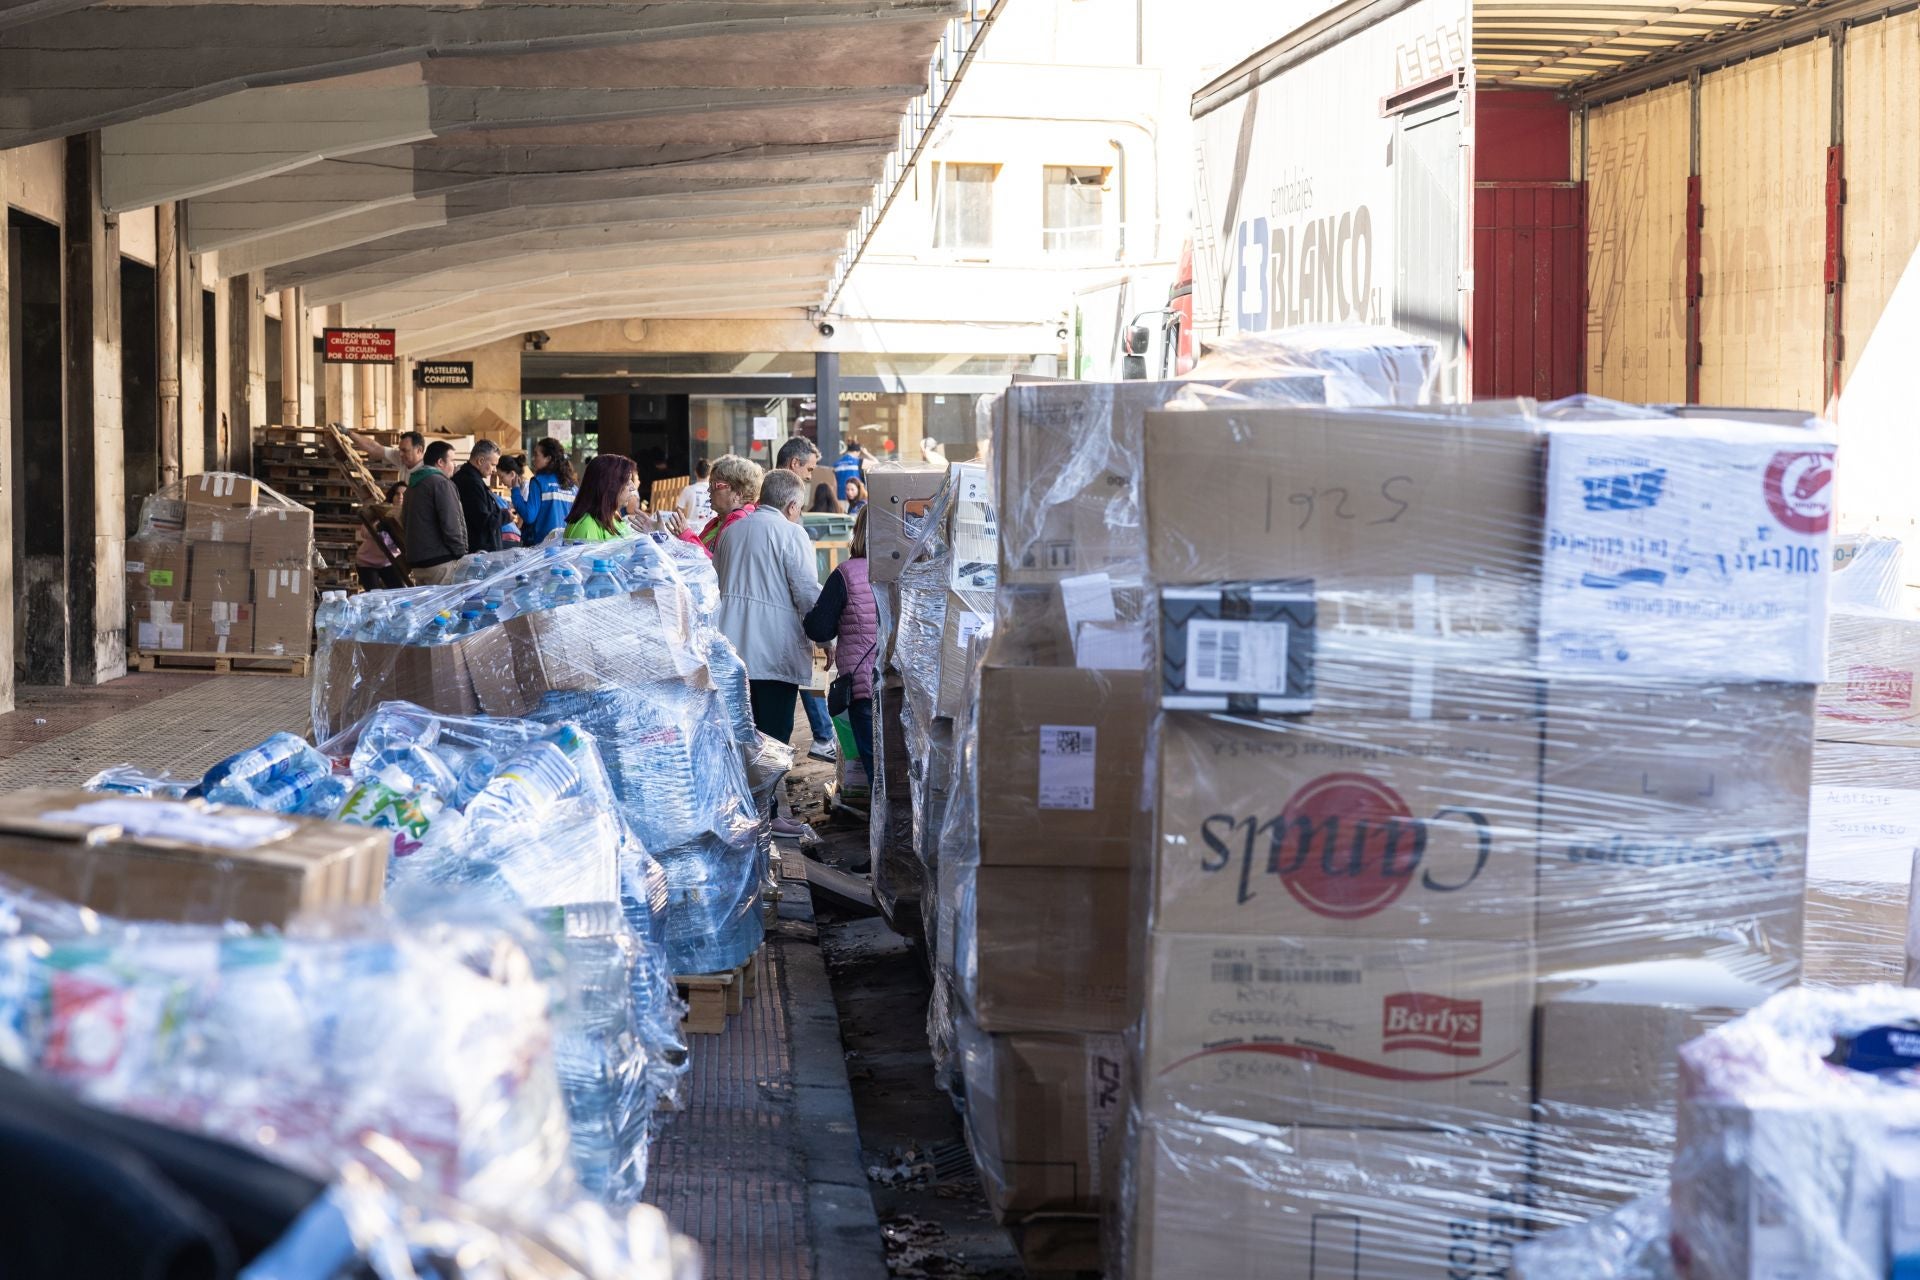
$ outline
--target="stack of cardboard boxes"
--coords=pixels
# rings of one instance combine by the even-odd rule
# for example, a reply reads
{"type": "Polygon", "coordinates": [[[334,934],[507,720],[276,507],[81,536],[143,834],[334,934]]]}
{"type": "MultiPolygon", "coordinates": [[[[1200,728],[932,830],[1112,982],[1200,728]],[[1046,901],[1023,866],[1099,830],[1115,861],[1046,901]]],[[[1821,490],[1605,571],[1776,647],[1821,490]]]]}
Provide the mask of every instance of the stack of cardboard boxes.
{"type": "Polygon", "coordinates": [[[1813,762],[1814,777],[1806,918],[1807,935],[1806,982],[1829,986],[1909,981],[1908,951],[1914,870],[1920,854],[1920,620],[1864,610],[1842,609],[1830,618],[1828,678],[1820,689],[1813,762]]]}
{"type": "Polygon", "coordinates": [[[311,652],[314,604],[312,579],[313,517],[311,510],[284,502],[251,478],[226,472],[187,477],[180,498],[158,497],[149,504],[147,524],[127,544],[126,566],[131,648],[144,653],[179,652],[199,655],[305,657],[311,652]]]}
{"type": "Polygon", "coordinates": [[[1147,522],[1158,631],[1151,750],[1152,829],[1137,908],[1146,939],[1128,1163],[1127,1275],[1287,1274],[1425,1278],[1504,1275],[1514,1242],[1538,1222],[1577,1221],[1642,1190],[1662,1171],[1671,1135],[1673,1051],[1681,1040],[1798,976],[1813,685],[1820,675],[1831,449],[1809,433],[1735,423],[1536,421],[1483,415],[1296,409],[1169,415],[1146,432],[1147,522]]]}

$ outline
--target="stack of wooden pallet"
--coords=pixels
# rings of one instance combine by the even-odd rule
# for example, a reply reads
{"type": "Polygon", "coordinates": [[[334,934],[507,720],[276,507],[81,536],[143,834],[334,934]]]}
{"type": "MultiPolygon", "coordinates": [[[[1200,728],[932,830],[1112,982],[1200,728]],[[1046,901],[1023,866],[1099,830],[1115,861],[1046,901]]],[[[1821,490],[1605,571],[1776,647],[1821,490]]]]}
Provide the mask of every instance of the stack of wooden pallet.
{"type": "MultiPolygon", "coordinates": [[[[315,511],[314,543],[327,565],[315,576],[318,590],[353,590],[356,586],[354,561],[362,530],[361,505],[378,496],[378,486],[399,478],[397,471],[375,460],[363,460],[340,440],[336,431],[325,427],[268,426],[257,430],[254,442],[254,475],[270,488],[315,511]]],[[[398,442],[398,431],[365,431],[367,435],[389,445],[398,442]]]]}

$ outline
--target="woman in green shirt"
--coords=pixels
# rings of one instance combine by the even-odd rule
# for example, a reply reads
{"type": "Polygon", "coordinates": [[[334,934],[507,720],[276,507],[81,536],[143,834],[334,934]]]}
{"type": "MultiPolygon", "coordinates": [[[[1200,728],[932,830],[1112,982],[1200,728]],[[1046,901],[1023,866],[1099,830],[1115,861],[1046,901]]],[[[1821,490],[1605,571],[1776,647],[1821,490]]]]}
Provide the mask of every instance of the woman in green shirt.
{"type": "Polygon", "coordinates": [[[578,494],[570,509],[564,535],[569,542],[596,542],[636,536],[626,517],[639,511],[638,470],[634,460],[621,455],[601,454],[590,461],[581,480],[578,494]]]}

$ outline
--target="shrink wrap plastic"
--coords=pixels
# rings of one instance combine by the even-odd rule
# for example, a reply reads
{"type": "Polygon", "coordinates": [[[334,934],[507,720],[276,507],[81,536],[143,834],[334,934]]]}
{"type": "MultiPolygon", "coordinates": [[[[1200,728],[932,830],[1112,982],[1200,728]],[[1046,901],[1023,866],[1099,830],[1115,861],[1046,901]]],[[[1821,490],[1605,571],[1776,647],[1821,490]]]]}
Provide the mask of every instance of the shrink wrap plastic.
{"type": "Polygon", "coordinates": [[[1133,865],[1133,1093],[1113,1245],[1122,1275],[1315,1274],[1318,1267],[1369,1279],[1509,1276],[1518,1243],[1660,1191],[1672,1153],[1678,1046],[1800,979],[1816,690],[1825,672],[1834,445],[1816,428],[1659,412],[1591,400],[1417,408],[1272,409],[1215,400],[1209,408],[1148,418],[1144,461],[1148,602],[1157,663],[1149,675],[1145,838],[1133,865]]]}
{"type": "MultiPolygon", "coordinates": [[[[1329,331],[1262,341],[1300,353],[1202,367],[1243,379],[1232,384],[1013,386],[995,413],[1001,559],[991,639],[956,739],[930,912],[941,985],[929,1032],[963,1095],[977,1137],[1005,1099],[975,1099],[974,1079],[1024,1038],[1126,1036],[1129,1106],[1113,1175],[1074,1210],[1110,1208],[1109,1271],[1128,1276],[1339,1275],[1345,1280],[1506,1276],[1519,1241],[1594,1218],[1664,1187],[1673,1144],[1677,1046],[1801,978],[1817,687],[1825,676],[1834,444],[1818,425],[1669,412],[1596,400],[1423,406],[1431,363],[1416,340],[1329,331]]],[[[900,634],[928,653],[935,629],[924,620],[900,634]]],[[[897,659],[913,704],[918,660],[897,659]]]]}
{"type": "Polygon", "coordinates": [[[0,941],[0,1062],[70,1088],[89,1102],[257,1148],[273,1158],[324,1178],[369,1157],[405,1170],[420,1192],[533,1218],[574,1198],[568,1123],[553,1059],[552,991],[541,970],[558,966],[537,934],[508,916],[489,923],[442,917],[401,922],[372,911],[300,923],[285,933],[109,920],[48,903],[7,885],[8,919],[19,931],[0,941]]]}
{"type": "Polygon", "coordinates": [[[331,736],[388,702],[408,701],[442,716],[522,719],[577,726],[597,738],[612,796],[632,833],[663,870],[666,883],[665,945],[675,973],[717,973],[746,962],[763,940],[761,904],[770,873],[768,817],[774,787],[791,763],[791,748],[765,739],[752,725],[745,670],[730,643],[710,625],[717,592],[711,567],[696,547],[660,535],[581,545],[559,544],[467,558],[448,586],[377,592],[326,602],[321,611],[312,712],[316,733],[331,736]]]}

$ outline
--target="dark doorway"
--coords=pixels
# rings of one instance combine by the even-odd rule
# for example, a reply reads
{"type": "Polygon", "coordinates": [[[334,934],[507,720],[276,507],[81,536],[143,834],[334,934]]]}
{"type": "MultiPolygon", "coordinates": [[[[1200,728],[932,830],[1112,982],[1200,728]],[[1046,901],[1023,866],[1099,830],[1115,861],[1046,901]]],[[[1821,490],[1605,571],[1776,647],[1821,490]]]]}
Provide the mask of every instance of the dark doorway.
{"type": "Polygon", "coordinates": [[[629,397],[631,455],[639,465],[642,493],[647,494],[654,481],[689,475],[691,470],[690,428],[690,396],[670,394],[636,394],[629,397]]]}
{"type": "Polygon", "coordinates": [[[266,392],[266,423],[280,424],[282,416],[282,391],[283,383],[281,361],[281,321],[269,316],[264,321],[265,380],[266,392]]]}
{"type": "Polygon", "coordinates": [[[20,683],[61,685],[69,678],[66,543],[61,231],[55,226],[16,211],[7,218],[10,281],[10,333],[13,484],[16,669],[20,683]]]}
{"type": "Polygon", "coordinates": [[[222,453],[219,425],[220,405],[218,390],[220,386],[218,359],[216,294],[210,290],[202,290],[202,368],[203,390],[203,469],[209,472],[225,468],[225,459],[222,453]]]}
{"type": "Polygon", "coordinates": [[[154,493],[159,481],[159,432],[157,318],[157,286],[155,269],[122,257],[120,264],[120,304],[121,379],[127,532],[131,534],[138,531],[138,515],[142,500],[154,493]]]}

